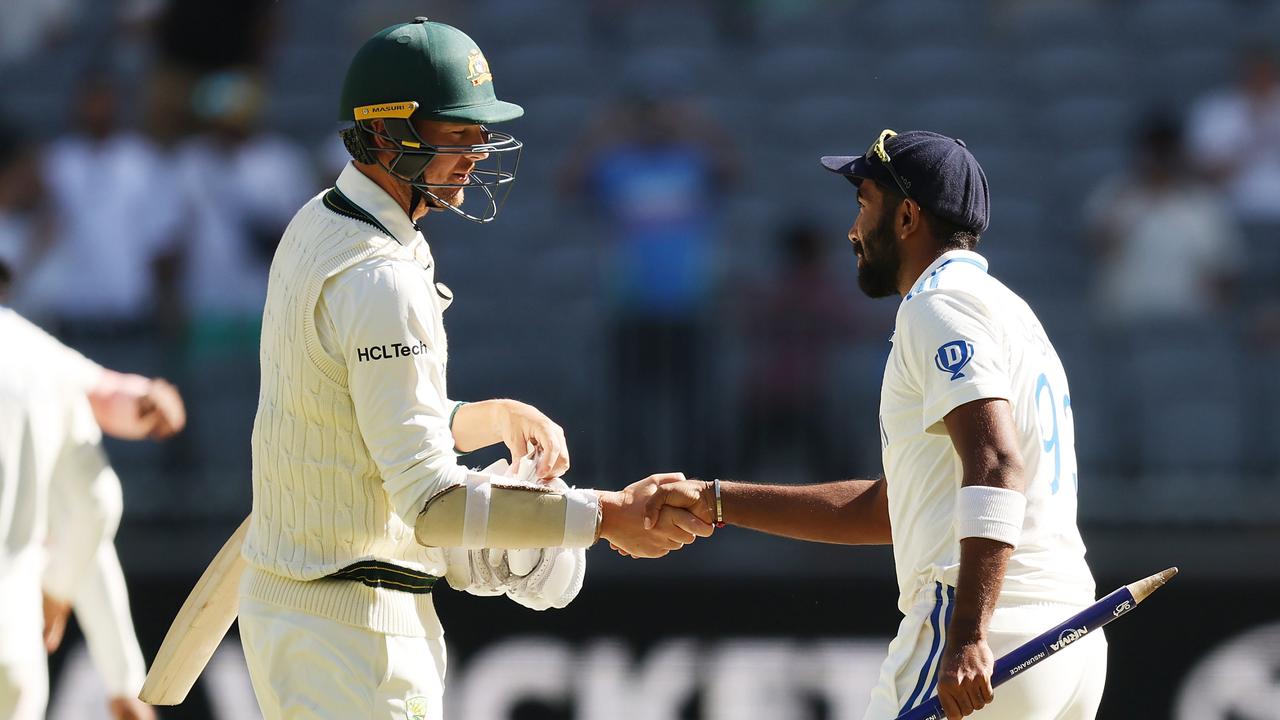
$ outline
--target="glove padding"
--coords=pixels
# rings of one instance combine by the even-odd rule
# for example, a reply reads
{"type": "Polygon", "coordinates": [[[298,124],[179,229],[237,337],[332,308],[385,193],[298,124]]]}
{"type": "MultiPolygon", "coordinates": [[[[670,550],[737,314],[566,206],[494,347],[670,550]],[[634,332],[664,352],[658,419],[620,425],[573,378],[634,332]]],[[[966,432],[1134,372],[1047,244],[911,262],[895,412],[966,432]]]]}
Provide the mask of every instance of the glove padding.
{"type": "Polygon", "coordinates": [[[586,562],[584,549],[549,548],[541,550],[541,560],[529,574],[518,578],[506,594],[515,602],[534,610],[558,609],[566,606],[575,598],[583,586],[586,562]]]}
{"type": "MultiPolygon", "coordinates": [[[[483,596],[504,594],[521,605],[536,610],[566,607],[581,590],[585,577],[585,549],[555,548],[506,550],[500,549],[468,550],[449,547],[446,551],[448,566],[446,578],[452,588],[483,596]]],[[[530,483],[535,465],[534,458],[522,458],[514,476],[519,480],[530,483]]],[[[510,470],[503,459],[483,471],[494,474],[507,474],[510,470]]],[[[565,491],[569,488],[560,478],[544,485],[553,490],[565,491]]]]}

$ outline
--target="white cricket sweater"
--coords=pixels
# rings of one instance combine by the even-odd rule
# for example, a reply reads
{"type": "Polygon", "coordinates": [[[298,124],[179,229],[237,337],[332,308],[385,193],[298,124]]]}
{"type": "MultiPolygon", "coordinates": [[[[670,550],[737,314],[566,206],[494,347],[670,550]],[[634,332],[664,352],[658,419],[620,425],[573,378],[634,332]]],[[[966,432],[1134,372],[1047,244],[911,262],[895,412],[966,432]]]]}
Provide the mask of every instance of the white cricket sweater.
{"type": "Polygon", "coordinates": [[[429,247],[400,207],[375,184],[349,164],[332,190],[319,194],[298,212],[286,230],[272,262],[262,327],[260,398],[252,437],[254,509],[243,553],[250,566],[240,590],[244,596],[389,634],[436,637],[443,633],[428,594],[411,594],[325,577],[358,561],[374,560],[438,576],[446,574],[445,553],[417,545],[412,525],[426,500],[440,490],[464,482],[466,469],[458,465],[448,422],[452,405],[444,389],[447,348],[442,319],[448,293],[436,291],[429,247]]]}

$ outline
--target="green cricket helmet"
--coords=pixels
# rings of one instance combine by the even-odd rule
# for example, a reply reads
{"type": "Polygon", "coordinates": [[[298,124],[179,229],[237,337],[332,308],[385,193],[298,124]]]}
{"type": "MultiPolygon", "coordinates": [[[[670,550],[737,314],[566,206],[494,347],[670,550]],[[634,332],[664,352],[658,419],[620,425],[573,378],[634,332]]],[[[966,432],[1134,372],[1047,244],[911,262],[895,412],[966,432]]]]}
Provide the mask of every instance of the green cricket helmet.
{"type": "Polygon", "coordinates": [[[523,145],[510,134],[488,129],[487,125],[512,120],[524,114],[520,106],[496,99],[492,73],[484,56],[470,36],[451,26],[419,17],[410,22],[393,25],[377,33],[358,50],[349,67],[341,92],[340,119],[356,123],[341,133],[348,150],[357,162],[378,164],[396,178],[408,184],[439,207],[446,208],[470,220],[483,223],[493,220],[514,181],[523,145]],[[485,141],[479,145],[434,146],[425,142],[414,127],[413,119],[479,124],[484,131],[485,141]],[[466,183],[428,184],[422,173],[433,157],[442,154],[469,154],[487,153],[490,157],[471,171],[466,183]],[[485,195],[489,208],[483,216],[473,215],[439,197],[433,189],[478,187],[485,195]],[[384,164],[371,136],[381,137],[394,148],[395,157],[384,164]],[[382,131],[374,129],[374,120],[382,121],[382,131]]]}

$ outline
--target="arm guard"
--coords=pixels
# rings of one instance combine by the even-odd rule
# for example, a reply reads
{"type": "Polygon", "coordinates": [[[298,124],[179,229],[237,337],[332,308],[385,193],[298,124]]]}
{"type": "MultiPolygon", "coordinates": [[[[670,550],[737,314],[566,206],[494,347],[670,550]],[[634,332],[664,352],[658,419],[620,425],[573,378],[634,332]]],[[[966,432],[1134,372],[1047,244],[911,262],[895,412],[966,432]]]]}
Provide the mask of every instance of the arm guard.
{"type": "Polygon", "coordinates": [[[599,499],[594,491],[567,488],[556,490],[482,472],[468,472],[465,486],[454,486],[439,493],[428,501],[415,522],[415,536],[420,544],[430,547],[477,549],[483,548],[528,549],[555,547],[585,548],[596,542],[599,519],[599,499]]]}

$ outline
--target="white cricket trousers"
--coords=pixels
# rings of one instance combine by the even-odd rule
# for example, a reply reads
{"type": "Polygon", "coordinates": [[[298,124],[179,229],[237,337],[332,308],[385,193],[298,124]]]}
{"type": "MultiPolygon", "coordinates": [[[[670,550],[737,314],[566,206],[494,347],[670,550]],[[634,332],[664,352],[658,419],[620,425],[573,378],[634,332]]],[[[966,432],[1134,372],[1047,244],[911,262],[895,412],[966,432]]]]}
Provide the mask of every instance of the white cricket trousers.
{"type": "Polygon", "coordinates": [[[442,698],[446,659],[443,639],[389,635],[240,596],[239,623],[241,639],[254,691],[265,720],[349,720],[368,718],[386,718],[390,720],[442,720],[442,698]]]}
{"type": "Polygon", "coordinates": [[[48,696],[48,681],[47,660],[43,639],[43,612],[40,588],[40,557],[38,553],[20,559],[0,574],[0,718],[7,720],[44,720],[48,696]]]}
{"type": "MultiPolygon", "coordinates": [[[[1094,720],[1101,699],[1106,677],[1107,644],[1101,630],[1093,631],[1067,649],[994,689],[994,701],[970,716],[979,720],[1094,720]]],[[[955,589],[937,582],[921,590],[891,644],[864,720],[890,720],[937,694],[938,666],[952,614],[955,589]]],[[[996,659],[1083,609],[1071,605],[1037,604],[995,608],[988,632],[988,642],[996,659]]]]}

